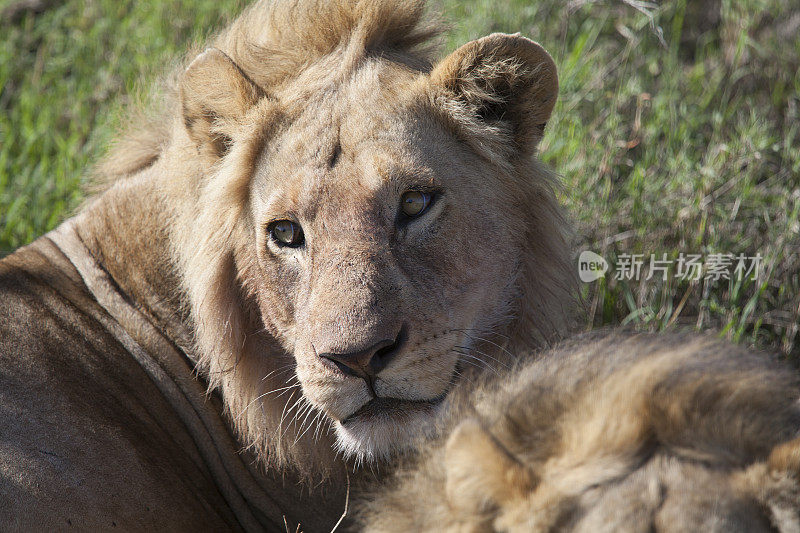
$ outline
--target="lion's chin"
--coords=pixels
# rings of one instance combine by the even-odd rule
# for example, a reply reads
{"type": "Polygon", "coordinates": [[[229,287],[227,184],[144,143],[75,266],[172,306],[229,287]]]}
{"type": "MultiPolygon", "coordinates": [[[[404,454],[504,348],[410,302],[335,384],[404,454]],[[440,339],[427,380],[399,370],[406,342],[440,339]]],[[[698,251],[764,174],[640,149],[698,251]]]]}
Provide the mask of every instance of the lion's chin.
{"type": "Polygon", "coordinates": [[[337,448],[345,457],[354,459],[359,462],[377,462],[386,460],[410,448],[418,439],[430,435],[435,427],[435,420],[444,396],[427,401],[412,401],[389,398],[377,398],[370,401],[344,420],[336,422],[337,448]]]}

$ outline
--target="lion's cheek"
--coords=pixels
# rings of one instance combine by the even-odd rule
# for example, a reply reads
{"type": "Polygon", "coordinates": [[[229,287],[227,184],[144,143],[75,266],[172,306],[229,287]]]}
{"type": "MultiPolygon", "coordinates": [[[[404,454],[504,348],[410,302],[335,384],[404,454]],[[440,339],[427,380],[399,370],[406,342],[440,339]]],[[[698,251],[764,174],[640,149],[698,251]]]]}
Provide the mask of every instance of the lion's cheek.
{"type": "Polygon", "coordinates": [[[257,292],[258,304],[258,309],[264,329],[280,342],[287,351],[291,352],[297,340],[297,324],[295,318],[295,305],[290,295],[269,289],[269,287],[263,287],[257,292]]]}
{"type": "Polygon", "coordinates": [[[442,336],[451,343],[445,350],[429,350],[401,355],[398,361],[379,375],[374,384],[375,390],[379,397],[397,398],[414,401],[418,400],[422,401],[434,399],[446,393],[452,384],[455,377],[455,369],[458,359],[458,354],[452,348],[452,344],[455,340],[455,334],[442,336]]]}

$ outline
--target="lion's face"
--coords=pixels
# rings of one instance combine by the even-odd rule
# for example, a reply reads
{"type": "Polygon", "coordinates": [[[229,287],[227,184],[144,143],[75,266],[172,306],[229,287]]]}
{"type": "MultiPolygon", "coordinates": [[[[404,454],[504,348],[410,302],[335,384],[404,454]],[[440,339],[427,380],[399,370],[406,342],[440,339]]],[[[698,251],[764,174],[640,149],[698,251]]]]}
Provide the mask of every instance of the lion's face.
{"type": "Polygon", "coordinates": [[[403,76],[393,78],[386,69],[368,69],[333,96],[304,102],[302,106],[283,105],[284,112],[296,112],[288,126],[269,140],[256,168],[251,199],[256,231],[253,242],[258,258],[256,291],[264,324],[294,356],[305,397],[335,421],[340,443],[347,452],[377,456],[412,439],[457,378],[459,356],[508,310],[521,248],[507,207],[516,203],[505,188],[487,186],[488,167],[434,120],[422,100],[426,93],[409,88],[403,76]]]}
{"type": "MultiPolygon", "coordinates": [[[[340,451],[360,459],[382,458],[406,447],[429,428],[437,407],[465,370],[493,365],[494,356],[476,344],[492,342],[493,327],[508,325],[511,317],[552,310],[551,296],[529,281],[535,264],[560,264],[566,255],[546,177],[530,175],[532,156],[553,105],[557,83],[553,62],[539,45],[518,36],[495,35],[463,46],[428,73],[368,55],[346,69],[347,59],[334,54],[303,71],[295,80],[270,90],[253,85],[231,59],[218,51],[205,52],[188,69],[183,81],[184,123],[199,152],[212,160],[202,214],[219,227],[217,241],[202,235],[190,244],[188,267],[201,274],[188,276],[200,341],[217,350],[226,335],[243,350],[210,356],[210,374],[219,373],[223,394],[235,398],[249,425],[259,424],[252,404],[291,384],[274,383],[274,344],[287,355],[305,401],[333,422],[340,451]],[[230,263],[217,249],[235,237],[230,263]],[[260,332],[236,336],[237,330],[254,323],[260,332]],[[526,289],[543,297],[534,301],[526,289]],[[209,96],[222,101],[210,107],[209,96]],[[552,235],[539,240],[538,230],[552,235]]],[[[543,283],[554,274],[549,266],[542,269],[543,283]]]]}

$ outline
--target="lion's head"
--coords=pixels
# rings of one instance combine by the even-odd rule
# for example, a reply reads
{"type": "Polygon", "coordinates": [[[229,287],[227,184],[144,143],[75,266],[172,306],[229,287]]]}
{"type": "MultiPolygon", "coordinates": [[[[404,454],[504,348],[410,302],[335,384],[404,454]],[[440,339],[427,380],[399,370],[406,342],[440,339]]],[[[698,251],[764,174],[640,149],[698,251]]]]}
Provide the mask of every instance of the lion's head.
{"type": "Polygon", "coordinates": [[[724,532],[796,532],[800,523],[800,459],[798,378],[793,368],[782,367],[764,355],[712,339],[681,334],[633,335],[613,331],[586,334],[531,362],[524,362],[500,376],[478,381],[467,395],[463,387],[449,398],[448,416],[442,417],[440,435],[426,443],[418,457],[399,468],[386,486],[366,494],[358,515],[364,531],[385,533],[415,531],[524,533],[531,532],[705,531],[724,532]]]}
{"type": "Polygon", "coordinates": [[[315,445],[322,424],[333,424],[337,450],[361,459],[380,458],[402,449],[424,431],[437,406],[465,370],[491,365],[511,348],[545,343],[559,335],[567,323],[573,280],[563,222],[553,191],[554,177],[534,157],[557,97],[555,62],[539,44],[518,35],[494,34],[467,44],[433,64],[427,42],[438,34],[419,2],[301,2],[258,3],[249,9],[180,73],[171,127],[160,145],[159,163],[172,173],[163,190],[178,207],[171,236],[195,331],[198,363],[214,387],[220,388],[231,417],[244,439],[268,458],[301,462],[310,457],[330,461],[326,445],[315,445]]]}

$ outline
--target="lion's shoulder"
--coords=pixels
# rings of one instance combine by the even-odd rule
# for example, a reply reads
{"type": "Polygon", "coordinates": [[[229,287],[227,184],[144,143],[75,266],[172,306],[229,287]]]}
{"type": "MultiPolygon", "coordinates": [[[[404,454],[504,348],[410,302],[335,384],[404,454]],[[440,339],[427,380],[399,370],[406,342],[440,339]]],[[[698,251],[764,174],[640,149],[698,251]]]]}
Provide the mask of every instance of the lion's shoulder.
{"type": "Polygon", "coordinates": [[[0,261],[0,479],[0,523],[15,530],[59,530],[67,528],[106,530],[115,527],[134,529],[157,528],[166,516],[188,528],[236,528],[237,520],[202,464],[196,446],[177,410],[165,398],[152,378],[108,326],[113,321],[88,291],[76,268],[46,236],[0,261]]]}

